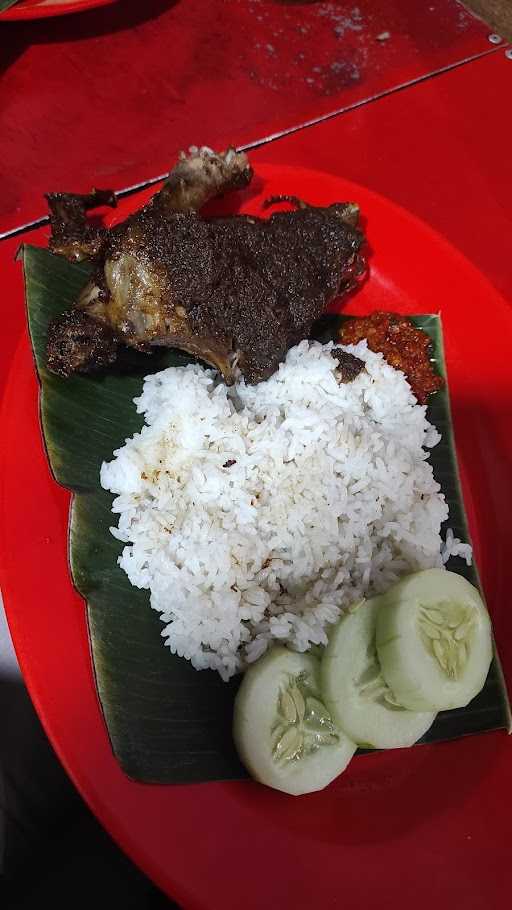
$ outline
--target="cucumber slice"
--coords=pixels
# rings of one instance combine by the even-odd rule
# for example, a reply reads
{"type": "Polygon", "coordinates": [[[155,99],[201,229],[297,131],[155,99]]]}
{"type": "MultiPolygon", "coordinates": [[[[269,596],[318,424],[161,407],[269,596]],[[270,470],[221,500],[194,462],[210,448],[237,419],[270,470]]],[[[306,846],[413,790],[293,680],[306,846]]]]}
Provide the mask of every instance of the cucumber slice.
{"type": "Polygon", "coordinates": [[[233,737],[241,759],[255,780],[294,796],[322,789],[344,770],[354,754],[356,747],[341,730],[336,728],[321,699],[319,683],[319,662],[309,654],[295,653],[283,647],[276,647],[247,670],[235,699],[233,737]]]}
{"type": "Polygon", "coordinates": [[[330,635],[321,666],[321,682],[326,705],[331,712],[336,723],[358,744],[382,749],[412,746],[429,729],[435,717],[433,712],[413,712],[405,709],[398,704],[394,695],[383,679],[376,651],[375,633],[378,608],[377,599],[365,601],[343,616],[330,635]]]}
{"type": "Polygon", "coordinates": [[[492,658],[492,639],[490,617],[477,589],[461,576],[443,569],[430,569],[405,577],[381,597],[377,621],[377,650],[384,678],[395,694],[400,703],[413,710],[444,710],[466,706],[483,688],[492,658]]]}

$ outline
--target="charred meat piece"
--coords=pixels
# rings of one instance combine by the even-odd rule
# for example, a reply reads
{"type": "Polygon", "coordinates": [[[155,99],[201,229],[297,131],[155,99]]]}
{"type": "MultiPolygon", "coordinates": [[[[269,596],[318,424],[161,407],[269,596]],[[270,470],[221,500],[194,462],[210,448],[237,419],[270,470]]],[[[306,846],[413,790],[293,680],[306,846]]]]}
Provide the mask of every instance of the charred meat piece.
{"type": "MultiPolygon", "coordinates": [[[[292,199],[296,210],[276,212],[267,219],[244,216],[202,218],[196,211],[212,196],[247,185],[253,175],[245,155],[230,150],[219,156],[207,149],[195,150],[187,158],[183,155],[161,191],[141,210],[108,232],[96,256],[97,270],[75,304],[78,311],[110,332],[110,339],[146,351],[158,345],[183,349],[217,368],[229,384],[242,375],[253,384],[272,374],[291,346],[307,336],[312,324],[334,297],[354,286],[365,268],[360,252],[364,237],[355,226],[358,216],[357,205],[341,202],[320,209],[292,199]]],[[[59,334],[68,331],[69,325],[54,326],[48,346],[48,366],[61,375],[68,375],[77,368],[61,362],[66,351],[59,334]]],[[[81,371],[98,366],[98,358],[75,357],[81,371]]]]}
{"type": "Polygon", "coordinates": [[[353,317],[344,322],[339,333],[339,340],[344,344],[355,344],[366,338],[370,350],[382,353],[389,364],[404,373],[419,404],[427,403],[429,395],[443,387],[444,379],[433,370],[431,359],[431,339],[426,332],[418,328],[406,317],[397,314],[385,312],[376,312],[366,317],[353,317]]]}
{"type": "Polygon", "coordinates": [[[245,154],[236,152],[234,148],[229,148],[225,153],[217,154],[207,147],[199,148],[194,146],[189,149],[189,154],[181,153],[178,162],[171,172],[161,191],[153,197],[148,207],[156,207],[163,214],[197,212],[210,199],[228,192],[246,187],[252,179],[253,172],[245,154]]]}
{"type": "Polygon", "coordinates": [[[99,190],[95,189],[89,194],[85,195],[58,193],[50,193],[46,194],[50,212],[50,223],[51,229],[50,248],[53,252],[64,256],[71,261],[79,261],[96,258],[102,253],[108,232],[105,228],[87,222],[87,211],[102,206],[116,207],[116,196],[111,190],[99,190]]]}
{"type": "Polygon", "coordinates": [[[339,348],[334,348],[331,353],[334,358],[338,361],[338,366],[335,371],[337,377],[340,383],[348,383],[353,381],[362,371],[365,367],[365,362],[350,353],[339,348]]]}
{"type": "Polygon", "coordinates": [[[104,369],[116,361],[119,342],[110,328],[92,319],[80,310],[73,309],[54,320],[49,327],[47,364],[50,371],[65,378],[77,372],[82,372],[92,369],[104,369]]]}

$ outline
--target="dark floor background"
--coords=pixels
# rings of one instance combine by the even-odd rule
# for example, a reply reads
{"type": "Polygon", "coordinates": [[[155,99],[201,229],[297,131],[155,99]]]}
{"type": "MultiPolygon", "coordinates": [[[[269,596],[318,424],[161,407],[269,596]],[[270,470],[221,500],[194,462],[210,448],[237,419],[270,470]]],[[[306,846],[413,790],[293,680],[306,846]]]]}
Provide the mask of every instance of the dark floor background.
{"type": "Polygon", "coordinates": [[[99,902],[129,910],[157,910],[175,907],[131,862],[117,847],[92,815],[65,774],[46,737],[21,679],[0,676],[0,716],[2,720],[0,742],[0,907],[4,910],[32,910],[37,907],[72,908],[78,910],[95,906],[99,902]]]}

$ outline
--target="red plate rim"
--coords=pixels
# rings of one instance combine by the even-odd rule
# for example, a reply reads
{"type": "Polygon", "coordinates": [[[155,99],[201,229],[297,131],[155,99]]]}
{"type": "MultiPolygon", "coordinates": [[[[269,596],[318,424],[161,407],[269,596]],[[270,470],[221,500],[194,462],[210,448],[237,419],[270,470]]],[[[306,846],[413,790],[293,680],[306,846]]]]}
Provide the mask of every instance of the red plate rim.
{"type": "MultiPolygon", "coordinates": [[[[290,860],[294,849],[294,838],[288,838],[290,825],[295,824],[297,811],[279,795],[250,784],[213,784],[170,787],[149,787],[131,782],[121,774],[110,752],[95,693],[91,692],[92,673],[77,665],[76,672],[79,685],[76,694],[82,693],[87,712],[95,712],[91,729],[100,742],[91,742],[91,756],[98,759],[97,773],[104,776],[103,785],[78,760],[68,728],[69,721],[45,691],[45,671],[50,664],[25,614],[25,604],[17,593],[20,564],[16,559],[12,534],[16,529],[15,515],[8,509],[15,501],[13,492],[8,492],[7,483],[12,480],[13,450],[6,446],[1,455],[0,480],[4,485],[0,507],[0,538],[6,557],[0,567],[2,587],[14,642],[29,689],[51,740],[68,772],[96,814],[132,858],[144,868],[158,884],[189,907],[207,908],[216,873],[214,862],[205,861],[208,870],[202,895],[198,898],[196,883],[192,883],[185,858],[178,852],[175,870],[165,868],[157,838],[176,836],[176,828],[169,830],[161,816],[163,803],[180,828],[184,821],[179,812],[191,812],[195,819],[199,809],[222,808],[227,825],[233,824],[229,846],[236,853],[245,822],[260,818],[256,805],[261,805],[271,826],[273,809],[283,816],[284,830],[277,834],[282,850],[288,850],[290,860]],[[134,829],[133,820],[141,817],[151,841],[143,844],[134,829]],[[152,844],[151,823],[157,828],[152,844]],[[192,795],[201,806],[191,807],[192,795]],[[117,804],[122,798],[126,801],[121,807],[117,804]]],[[[465,257],[429,226],[399,206],[376,193],[332,175],[299,168],[258,164],[255,172],[271,183],[272,178],[300,185],[331,184],[333,195],[357,198],[370,215],[369,225],[385,216],[408,231],[415,241],[436,249],[439,257],[451,266],[455,278],[470,288],[476,301],[485,301],[494,308],[502,325],[512,332],[512,310],[494,288],[465,257]]],[[[485,745],[495,737],[482,737],[469,749],[467,741],[412,750],[407,765],[413,772],[424,767],[423,755],[443,755],[443,762],[459,767],[460,757],[471,763],[471,756],[499,761],[503,756],[503,747],[485,745]]],[[[18,419],[16,409],[20,379],[24,375],[29,397],[36,388],[33,375],[28,376],[27,371],[32,369],[28,341],[25,336],[20,343],[7,381],[0,414],[0,425],[16,428],[18,419]]],[[[379,762],[384,773],[404,775],[404,764],[395,753],[361,759],[360,774],[365,779],[369,767],[379,762]]],[[[59,500],[59,510],[67,495],[55,485],[39,458],[39,466],[33,469],[46,496],[43,505],[53,509],[53,500],[59,500]]],[[[72,628],[75,638],[72,649],[81,662],[89,660],[82,616],[73,618],[72,628]]],[[[123,201],[114,218],[141,204],[142,193],[123,201]]],[[[329,790],[328,800],[332,802],[345,796],[350,803],[350,787],[329,790]]],[[[35,410],[27,417],[21,417],[21,424],[29,429],[33,443],[38,427],[34,426],[35,410]]],[[[502,592],[507,580],[507,555],[504,542],[505,575],[500,561],[497,583],[502,592]]],[[[294,901],[299,906],[304,883],[298,875],[294,901]]],[[[508,390],[512,390],[512,372],[508,362],[504,367],[508,390]]],[[[311,812],[315,797],[305,797],[304,806],[311,812]]],[[[226,895],[225,907],[236,907],[232,895],[226,895]]],[[[510,765],[503,765],[504,779],[510,780],[510,765]]],[[[461,423],[465,449],[469,446],[468,435],[461,423]]],[[[192,831],[187,831],[189,852],[192,848],[192,831]]],[[[511,646],[505,655],[512,669],[511,646]]],[[[439,773],[439,760],[430,759],[439,773]]],[[[420,898],[417,907],[427,906],[420,898]]]]}

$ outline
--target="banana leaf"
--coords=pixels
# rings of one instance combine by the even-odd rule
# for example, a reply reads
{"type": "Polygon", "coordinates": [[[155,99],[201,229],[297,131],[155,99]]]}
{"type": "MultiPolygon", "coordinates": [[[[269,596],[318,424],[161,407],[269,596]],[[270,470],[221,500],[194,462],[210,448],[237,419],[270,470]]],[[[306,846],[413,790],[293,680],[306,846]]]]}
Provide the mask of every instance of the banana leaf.
{"type": "MultiPolygon", "coordinates": [[[[213,671],[196,672],[187,661],[171,654],[162,644],[160,618],[150,607],[148,592],[133,588],[116,562],[123,546],[110,534],[112,496],[99,486],[99,467],[127,437],[140,430],[143,422],[132,401],[140,392],[145,374],[191,361],[185,354],[170,350],[149,356],[127,351],[114,370],[105,375],[75,376],[65,381],[48,372],[44,361],[48,322],[71,305],[90,275],[86,264],[72,264],[37,247],[24,246],[23,257],[29,328],[41,388],[40,399],[41,421],[48,458],[55,479],[74,493],[70,515],[69,560],[73,583],[85,600],[96,683],[112,748],[124,772],[132,778],[144,782],[177,783],[241,778],[247,776],[237,757],[231,738],[232,705],[238,682],[223,683],[213,671]]],[[[509,727],[509,709],[499,663],[495,657],[485,688],[466,709],[441,713],[422,741],[433,742],[482,731],[509,727]]],[[[458,537],[467,540],[467,529],[459,484],[451,430],[448,394],[445,389],[433,397],[429,418],[442,432],[443,440],[432,452],[433,470],[445,493],[450,509],[449,523],[458,537]]],[[[431,335],[437,367],[444,374],[441,326],[438,316],[418,316],[414,321],[431,335]]],[[[450,567],[478,585],[475,570],[458,559],[450,567]]]]}

